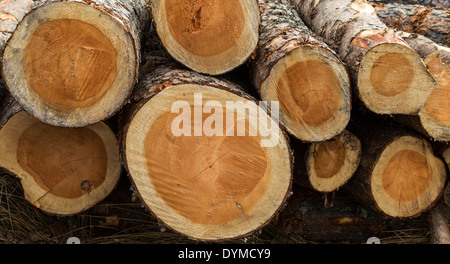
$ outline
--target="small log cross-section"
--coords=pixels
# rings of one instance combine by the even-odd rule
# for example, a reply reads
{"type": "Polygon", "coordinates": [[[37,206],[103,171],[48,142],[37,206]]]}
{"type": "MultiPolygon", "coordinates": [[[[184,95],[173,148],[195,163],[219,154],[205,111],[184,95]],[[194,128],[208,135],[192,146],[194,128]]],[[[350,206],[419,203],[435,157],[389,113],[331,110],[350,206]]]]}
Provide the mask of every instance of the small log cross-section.
{"type": "Polygon", "coordinates": [[[117,183],[121,172],[121,165],[118,141],[109,127],[102,122],[82,128],[70,128],[56,127],[45,124],[30,115],[25,111],[5,92],[4,97],[0,90],[0,166],[20,178],[26,199],[35,206],[48,213],[58,215],[71,215],[79,213],[90,208],[105,198],[113,190],[117,183]]]}
{"type": "Polygon", "coordinates": [[[294,153],[294,183],[312,190],[323,193],[330,193],[335,191],[342,187],[354,174],[359,165],[361,156],[361,147],[360,140],[353,134],[345,129],[341,134],[327,141],[310,144],[306,144],[295,139],[291,139],[290,143],[294,153]]]}
{"type": "Polygon", "coordinates": [[[286,136],[271,116],[238,86],[227,81],[187,70],[178,69],[176,64],[165,63],[162,59],[160,64],[139,83],[130,99],[130,103],[121,113],[120,122],[122,130],[122,150],[124,162],[134,186],[146,207],[167,227],[194,240],[209,241],[222,240],[245,236],[263,227],[284,204],[290,192],[292,177],[292,160],[289,144],[286,136]],[[262,144],[269,134],[274,144],[265,148],[262,144]],[[235,108],[230,110],[230,104],[234,104],[235,108]],[[256,127],[261,122],[266,125],[256,127]]]}
{"type": "Polygon", "coordinates": [[[323,42],[316,38],[313,32],[307,28],[296,12],[286,1],[274,0],[259,0],[261,19],[260,37],[255,59],[251,63],[253,84],[263,101],[279,101],[280,113],[280,121],[285,127],[288,132],[304,142],[318,142],[330,139],[343,131],[350,120],[351,103],[350,82],[346,68],[337,55],[323,42]]]}
{"type": "Polygon", "coordinates": [[[355,174],[344,187],[346,191],[374,209],[390,217],[415,217],[426,211],[434,205],[443,193],[447,178],[445,165],[442,160],[433,155],[431,144],[419,135],[405,130],[399,129],[397,124],[371,122],[371,123],[358,122],[358,126],[351,124],[349,129],[361,140],[362,148],[361,163],[355,174]]]}
{"type": "Polygon", "coordinates": [[[28,113],[45,123],[56,126],[73,127],[80,127],[98,122],[111,116],[120,109],[131,92],[137,78],[140,56],[140,45],[143,31],[147,29],[150,22],[150,8],[147,0],[125,1],[113,0],[109,1],[101,0],[71,0],[67,1],[55,0],[36,1],[33,9],[20,21],[6,45],[2,60],[2,76],[11,94],[28,113]]]}
{"type": "Polygon", "coordinates": [[[232,70],[245,62],[255,50],[258,39],[259,15],[256,0],[179,0],[153,0],[152,5],[152,12],[157,32],[163,45],[171,56],[180,63],[198,72],[214,75],[222,74],[232,70]]]}
{"type": "Polygon", "coordinates": [[[443,45],[450,46],[450,9],[443,10],[435,9],[429,7],[413,5],[386,4],[384,5],[375,5],[377,15],[387,26],[394,29],[412,33],[417,33],[429,38],[439,44],[443,45]]]}
{"type": "Polygon", "coordinates": [[[326,193],[335,191],[346,184],[349,179],[353,176],[360,163],[361,153],[361,144],[359,139],[349,131],[345,130],[344,132],[327,142],[315,143],[310,146],[305,158],[306,166],[309,182],[315,190],[326,193]]]}
{"type": "Polygon", "coordinates": [[[437,83],[427,69],[419,56],[414,50],[383,23],[378,18],[373,7],[365,1],[356,1],[348,0],[338,1],[316,0],[290,0],[304,21],[314,32],[322,37],[337,49],[341,58],[348,66],[355,88],[355,93],[368,109],[379,114],[413,114],[418,112],[423,105],[437,83]]]}
{"type": "Polygon", "coordinates": [[[421,35],[398,31],[397,34],[403,38],[421,57],[424,61],[429,71],[437,81],[437,84],[428,98],[425,104],[420,110],[418,120],[412,120],[417,118],[411,116],[403,118],[409,125],[418,131],[439,141],[450,141],[450,54],[450,48],[438,45],[431,40],[421,35]]]}

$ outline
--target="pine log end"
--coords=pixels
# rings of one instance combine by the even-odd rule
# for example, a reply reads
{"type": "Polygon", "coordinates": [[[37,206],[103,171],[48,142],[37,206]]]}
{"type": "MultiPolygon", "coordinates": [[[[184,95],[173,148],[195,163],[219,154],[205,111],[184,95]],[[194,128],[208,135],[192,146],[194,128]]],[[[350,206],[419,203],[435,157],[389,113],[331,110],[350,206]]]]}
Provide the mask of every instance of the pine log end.
{"type": "Polygon", "coordinates": [[[320,47],[311,45],[301,45],[292,51],[276,63],[272,68],[269,75],[261,85],[261,98],[265,101],[280,101],[280,121],[292,135],[305,142],[318,142],[330,139],[339,134],[344,130],[350,119],[351,98],[350,93],[350,83],[347,71],[340,60],[335,57],[335,55],[320,47]]]}
{"type": "Polygon", "coordinates": [[[239,0],[221,1],[217,0],[211,1],[191,1],[159,0],[152,2],[152,10],[157,32],[164,46],[172,57],[185,66],[198,72],[214,75],[223,74],[236,68],[245,62],[255,50],[257,44],[259,32],[259,13],[256,1],[239,0]]]}
{"type": "Polygon", "coordinates": [[[385,214],[394,217],[413,217],[421,213],[433,205],[438,198],[442,195],[446,180],[446,171],[444,163],[439,158],[435,157],[432,151],[431,145],[423,139],[409,136],[405,136],[394,139],[383,151],[374,167],[370,181],[372,194],[377,205],[385,214]]]}
{"type": "Polygon", "coordinates": [[[11,94],[21,105],[28,112],[40,120],[50,125],[70,127],[80,127],[101,121],[111,116],[120,109],[131,92],[136,79],[139,56],[136,49],[136,40],[124,23],[114,16],[100,8],[80,2],[65,1],[48,3],[34,9],[23,18],[7,43],[3,56],[2,76],[11,94]]]}
{"type": "MultiPolygon", "coordinates": [[[[165,225],[177,232],[195,240],[206,241],[224,240],[249,235],[269,222],[286,200],[291,188],[292,167],[289,146],[281,130],[278,130],[277,144],[270,147],[262,147],[262,140],[267,133],[267,128],[252,135],[250,131],[249,115],[239,111],[232,115],[227,114],[226,102],[242,102],[254,110],[259,107],[254,103],[232,92],[206,85],[188,84],[180,84],[167,87],[142,105],[132,117],[123,138],[124,159],[131,178],[146,207],[165,225]],[[171,111],[173,103],[182,100],[185,107],[171,111]],[[202,93],[203,103],[195,102],[195,93],[202,93]],[[239,133],[240,119],[246,123],[243,135],[239,133]],[[174,133],[174,128],[184,130],[181,134],[174,133]],[[202,107],[209,109],[206,114],[201,115],[202,107]],[[211,135],[206,128],[212,128],[215,132],[211,135]],[[206,104],[206,100],[214,100],[206,104]],[[186,162],[180,163],[180,158],[186,162]]],[[[259,117],[259,122],[264,121],[272,122],[272,129],[278,127],[267,114],[259,117]]]]}
{"type": "Polygon", "coordinates": [[[118,142],[113,132],[102,122],[82,128],[67,128],[51,126],[43,123],[22,110],[13,115],[0,129],[0,154],[2,158],[0,165],[20,178],[26,198],[29,202],[47,213],[58,215],[73,215],[88,209],[102,200],[110,193],[117,184],[121,171],[121,166],[118,142]]]}
{"type": "Polygon", "coordinates": [[[360,98],[369,109],[378,114],[411,114],[418,113],[421,108],[424,104],[436,85],[436,81],[428,71],[418,54],[408,46],[398,43],[382,43],[370,49],[365,55],[360,64],[358,75],[358,87],[360,98]]]}

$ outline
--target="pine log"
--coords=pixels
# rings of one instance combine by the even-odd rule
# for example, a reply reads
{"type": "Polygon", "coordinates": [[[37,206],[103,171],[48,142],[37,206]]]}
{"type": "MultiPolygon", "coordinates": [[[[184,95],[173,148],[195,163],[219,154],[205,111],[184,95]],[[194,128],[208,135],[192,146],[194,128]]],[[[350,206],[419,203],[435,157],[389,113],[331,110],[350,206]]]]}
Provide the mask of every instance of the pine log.
{"type": "Polygon", "coordinates": [[[417,5],[415,5],[383,4],[385,5],[375,5],[377,15],[388,27],[407,32],[420,34],[429,38],[439,44],[443,45],[450,46],[450,9],[443,10],[435,9],[428,7],[417,5]]]}
{"type": "Polygon", "coordinates": [[[73,127],[81,127],[107,119],[119,110],[131,92],[137,78],[140,59],[141,40],[150,23],[150,8],[147,0],[126,1],[114,0],[71,0],[67,1],[55,0],[34,1],[33,9],[21,19],[5,46],[2,61],[2,76],[11,94],[28,113],[45,123],[56,126],[73,127]]]}
{"type": "Polygon", "coordinates": [[[279,101],[280,111],[280,121],[286,128],[288,132],[304,142],[317,142],[328,140],[342,132],[350,121],[351,100],[350,81],[346,68],[336,53],[329,48],[325,43],[317,38],[312,31],[308,29],[298,15],[286,1],[274,0],[258,0],[261,16],[261,30],[255,59],[251,61],[253,85],[263,101],[279,101]]]}
{"type": "Polygon", "coordinates": [[[447,0],[370,0],[371,2],[376,3],[380,3],[389,4],[394,3],[406,5],[418,5],[435,8],[442,9],[446,9],[450,8],[450,2],[447,0]]]}
{"type": "Polygon", "coordinates": [[[121,142],[124,163],[132,182],[144,205],[163,225],[193,240],[206,241],[224,240],[246,236],[261,228],[271,220],[285,202],[290,192],[292,177],[292,158],[287,138],[279,126],[263,106],[258,106],[255,99],[246,94],[241,87],[224,80],[184,69],[164,58],[149,57],[154,66],[136,87],[129,103],[120,114],[121,142]]]}
{"type": "Polygon", "coordinates": [[[251,55],[254,51],[258,40],[259,16],[256,0],[241,0],[211,1],[201,0],[197,1],[185,0],[153,0],[152,5],[152,12],[157,32],[164,46],[170,55],[176,60],[187,67],[197,72],[215,75],[223,74],[232,70],[243,64],[251,55]]]}
{"type": "Polygon", "coordinates": [[[410,114],[417,113],[423,105],[437,83],[427,69],[418,54],[403,40],[399,37],[383,23],[378,18],[373,7],[365,1],[355,1],[349,0],[337,1],[315,0],[289,0],[293,5],[303,20],[314,32],[322,37],[338,51],[341,58],[348,66],[350,75],[355,88],[354,92],[369,110],[379,114],[410,114]]]}
{"type": "Polygon", "coordinates": [[[397,34],[405,40],[421,57],[424,61],[429,71],[437,81],[437,84],[428,98],[425,104],[416,116],[409,116],[395,117],[396,120],[408,125],[426,136],[439,141],[450,141],[450,55],[450,49],[446,47],[438,45],[431,40],[423,36],[413,33],[397,31],[397,34]]]}
{"type": "Polygon", "coordinates": [[[305,187],[324,193],[330,193],[335,191],[344,186],[353,175],[358,167],[360,162],[361,152],[361,145],[359,140],[355,135],[345,129],[342,133],[328,141],[307,145],[295,140],[291,140],[291,145],[294,152],[294,181],[305,187]]]}
{"type": "Polygon", "coordinates": [[[0,86],[0,167],[19,177],[24,190],[25,198],[33,205],[50,214],[61,215],[73,215],[89,209],[109,195],[116,185],[121,174],[121,165],[118,141],[109,127],[102,122],[82,128],[67,128],[50,126],[33,117],[23,110],[4,88],[0,86]]]}
{"type": "Polygon", "coordinates": [[[418,216],[432,207],[442,195],[447,181],[447,173],[443,161],[435,156],[430,143],[415,132],[400,128],[398,124],[371,120],[371,123],[360,121],[351,124],[349,128],[361,141],[362,147],[362,152],[360,165],[355,174],[344,187],[346,191],[374,209],[388,216],[401,218],[418,216]]]}

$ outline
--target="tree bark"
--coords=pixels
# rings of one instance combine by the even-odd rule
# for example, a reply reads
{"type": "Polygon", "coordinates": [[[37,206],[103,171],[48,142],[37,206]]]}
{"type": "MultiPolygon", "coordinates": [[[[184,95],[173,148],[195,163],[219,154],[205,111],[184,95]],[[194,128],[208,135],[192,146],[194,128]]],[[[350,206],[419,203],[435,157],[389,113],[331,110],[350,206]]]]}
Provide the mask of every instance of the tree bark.
{"type": "Polygon", "coordinates": [[[355,89],[355,93],[368,109],[379,114],[408,114],[417,113],[424,104],[436,83],[420,58],[407,44],[384,24],[376,15],[374,8],[365,1],[354,1],[348,0],[340,1],[289,0],[303,20],[314,32],[322,37],[338,51],[341,58],[348,66],[355,89]]]}
{"type": "Polygon", "coordinates": [[[448,1],[444,0],[370,0],[371,2],[376,3],[380,3],[389,4],[394,3],[406,5],[421,5],[423,6],[437,8],[442,9],[446,9],[450,8],[450,4],[448,1]]]}
{"type": "Polygon", "coordinates": [[[176,60],[187,67],[197,72],[215,75],[220,75],[228,72],[243,64],[254,52],[258,40],[259,16],[256,0],[234,0],[213,2],[209,1],[195,1],[155,0],[152,4],[152,12],[157,32],[164,46],[170,55],[176,60]]]}
{"type": "Polygon", "coordinates": [[[439,44],[443,45],[450,46],[450,9],[443,10],[435,9],[429,7],[413,5],[386,4],[384,5],[375,5],[377,15],[387,26],[399,30],[411,33],[417,33],[429,38],[439,44]]]}
{"type": "Polygon", "coordinates": [[[18,24],[27,13],[32,9],[33,5],[33,0],[9,0],[7,1],[3,1],[0,5],[0,57],[2,57],[4,49],[8,40],[11,36],[18,24]]]}
{"type": "Polygon", "coordinates": [[[120,114],[121,146],[125,165],[134,187],[148,210],[162,223],[176,232],[195,240],[206,241],[220,241],[248,235],[259,229],[271,220],[274,214],[279,211],[290,193],[292,173],[292,162],[288,141],[278,125],[262,107],[240,87],[228,81],[181,68],[164,57],[150,57],[149,62],[154,65],[136,87],[127,105],[120,114]],[[234,117],[246,121],[259,115],[258,122],[269,121],[277,140],[273,146],[261,147],[266,129],[260,130],[256,136],[249,136],[249,129],[247,125],[243,134],[239,134],[240,121],[234,121],[234,117]],[[228,103],[243,102],[248,108],[248,115],[239,111],[231,113],[230,120],[228,103]],[[205,110],[214,103],[214,127],[220,128],[211,134],[207,125],[212,112],[205,110]],[[187,118],[181,123],[173,123],[183,117],[187,118]],[[255,115],[257,108],[264,110],[255,115]],[[185,105],[180,110],[177,105],[185,105]],[[178,128],[183,130],[180,134],[178,128]]]}
{"type": "Polygon", "coordinates": [[[399,127],[399,125],[382,120],[371,120],[371,123],[360,121],[351,124],[349,128],[361,141],[362,149],[361,163],[355,174],[343,188],[347,192],[379,212],[391,217],[416,217],[433,206],[443,193],[446,179],[446,171],[443,162],[434,156],[430,143],[414,132],[399,127]],[[412,174],[425,176],[420,180],[408,178],[412,174]],[[409,185],[415,183],[415,188],[409,185]]]}
{"type": "Polygon", "coordinates": [[[24,191],[25,197],[29,202],[46,213],[65,216],[79,213],[90,208],[105,198],[114,188],[120,176],[121,170],[121,163],[118,142],[113,132],[103,122],[83,128],[65,128],[49,126],[43,123],[26,113],[0,84],[0,157],[0,166],[20,178],[24,191]]]}
{"type": "Polygon", "coordinates": [[[397,35],[398,35],[408,43],[420,56],[425,62],[433,53],[438,53],[440,58],[445,65],[450,65],[450,48],[438,44],[429,38],[426,37],[419,34],[412,33],[401,31],[396,31],[397,35]]]}
{"type": "Polygon", "coordinates": [[[263,101],[280,101],[280,121],[292,135],[305,142],[317,142],[330,139],[343,131],[348,123],[350,118],[351,102],[350,81],[345,67],[335,52],[309,30],[292,7],[286,1],[272,0],[259,0],[261,19],[260,35],[255,58],[251,61],[253,85],[263,101]]]}
{"type": "MultiPolygon", "coordinates": [[[[150,25],[150,9],[148,0],[127,1],[83,0],[40,0],[35,2],[32,10],[28,12],[29,5],[22,6],[26,1],[21,4],[18,14],[11,18],[17,27],[11,26],[4,37],[8,39],[5,46],[2,61],[2,77],[13,97],[33,116],[50,125],[69,127],[81,127],[101,121],[110,117],[121,108],[137,80],[140,60],[141,42],[150,25]]],[[[8,5],[5,10],[14,9],[18,2],[3,1],[8,5]]]]}

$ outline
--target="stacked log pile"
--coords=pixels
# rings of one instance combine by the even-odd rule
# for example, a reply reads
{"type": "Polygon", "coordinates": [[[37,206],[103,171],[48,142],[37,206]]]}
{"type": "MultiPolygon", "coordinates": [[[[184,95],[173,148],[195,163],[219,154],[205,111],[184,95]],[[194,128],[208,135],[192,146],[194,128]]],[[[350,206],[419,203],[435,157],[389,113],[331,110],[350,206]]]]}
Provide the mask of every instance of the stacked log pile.
{"type": "MultiPolygon", "coordinates": [[[[2,75],[0,82],[0,166],[20,178],[28,201],[45,212],[58,215],[72,215],[87,210],[110,194],[121,176],[128,178],[144,207],[164,226],[193,240],[220,241],[248,236],[265,227],[285,209],[292,210],[289,197],[294,193],[294,204],[304,187],[316,195],[312,229],[326,228],[331,219],[352,219],[351,233],[364,223],[376,225],[384,219],[411,218],[430,213],[431,243],[448,243],[448,228],[442,213],[448,205],[447,177],[450,152],[436,153],[432,146],[437,141],[445,145],[450,139],[450,52],[448,40],[449,19],[445,1],[400,1],[403,5],[372,4],[364,0],[229,0],[225,1],[155,0],[41,0],[37,1],[10,0],[0,2],[0,47],[2,75]],[[370,215],[340,214],[356,203],[372,208],[370,215]],[[354,199],[336,207],[329,215],[326,210],[341,200],[332,198],[342,192],[354,199]]],[[[285,219],[290,229],[297,229],[285,219]]],[[[364,225],[364,235],[371,229],[364,225]]]]}

